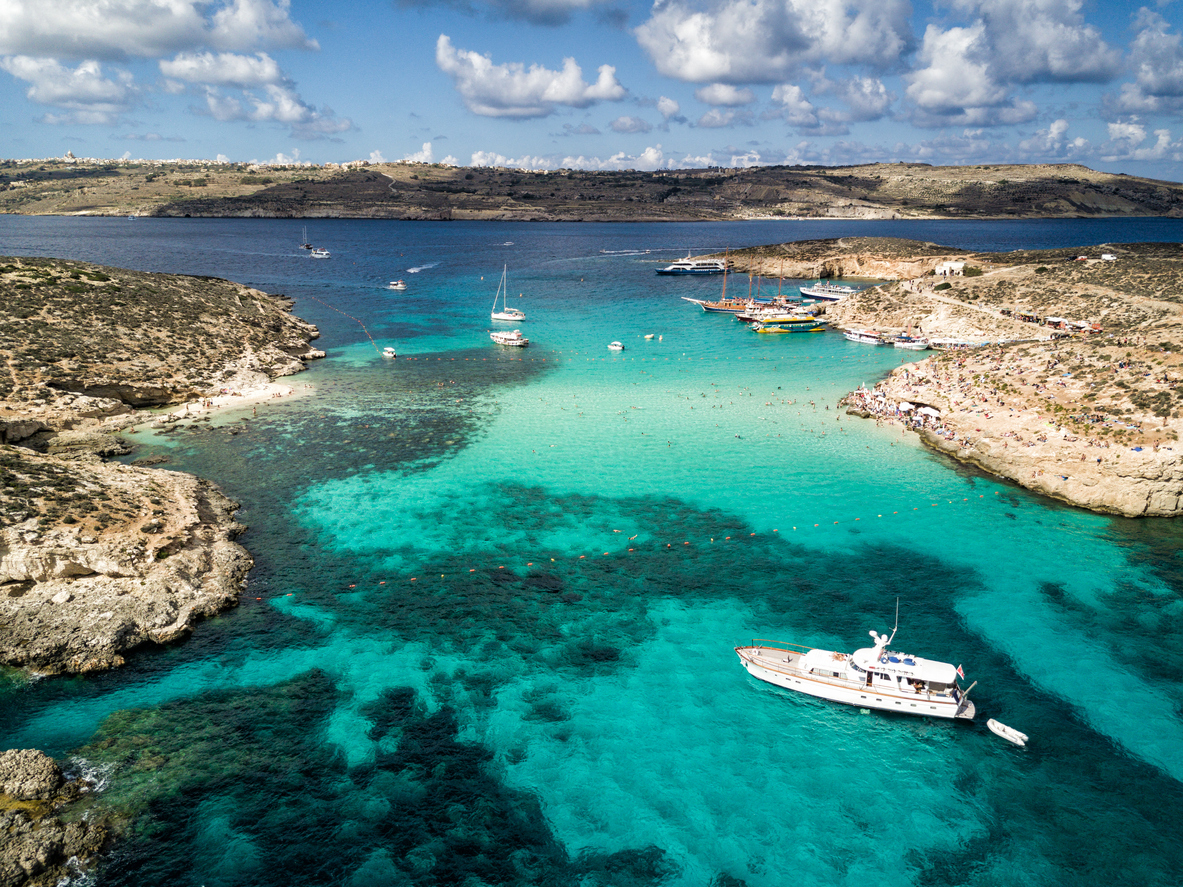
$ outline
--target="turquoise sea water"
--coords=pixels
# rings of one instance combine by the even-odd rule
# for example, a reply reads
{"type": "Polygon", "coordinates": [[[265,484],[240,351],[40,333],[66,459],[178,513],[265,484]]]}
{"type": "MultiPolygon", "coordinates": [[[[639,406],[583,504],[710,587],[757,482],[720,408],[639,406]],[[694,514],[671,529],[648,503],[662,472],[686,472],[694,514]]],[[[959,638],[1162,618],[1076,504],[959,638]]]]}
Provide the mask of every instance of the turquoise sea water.
{"type": "Polygon", "coordinates": [[[770,223],[687,225],[487,225],[330,221],[308,224],[310,239],[333,250],[332,261],[311,261],[297,249],[303,221],[7,219],[0,219],[0,253],[67,256],[144,269],[223,276],[294,297],[296,313],[320,326],[328,358],[290,381],[312,393],[222,417],[206,430],[136,436],[139,452],[166,451],[173,467],[211,477],[239,501],[255,566],[240,608],[203,624],[184,644],[138,653],[127,667],[103,676],[5,683],[0,691],[2,747],[36,746],[101,769],[108,779],[98,802],[134,808],[137,825],[96,876],[104,884],[753,884],[1178,884],[1183,857],[1173,826],[1183,812],[1183,571],[1178,523],[1105,518],[1050,502],[926,452],[910,436],[838,413],[836,399],[918,355],[848,343],[835,333],[763,338],[679,298],[717,292],[721,281],[657,278],[653,269],[683,254],[798,239],[875,233],[987,250],[1182,239],[1181,221],[970,223],[770,223]],[[789,694],[745,676],[731,648],[760,636],[851,651],[891,624],[900,599],[899,648],[964,665],[980,715],[973,725],[874,714],[789,694]],[[503,263],[530,348],[509,353],[488,341],[489,313],[503,263]],[[1027,749],[1014,748],[984,728],[993,716],[1031,735],[1027,749]],[[390,343],[401,356],[384,362],[375,350],[390,343]],[[409,281],[406,293],[383,289],[395,277],[409,281]]]}

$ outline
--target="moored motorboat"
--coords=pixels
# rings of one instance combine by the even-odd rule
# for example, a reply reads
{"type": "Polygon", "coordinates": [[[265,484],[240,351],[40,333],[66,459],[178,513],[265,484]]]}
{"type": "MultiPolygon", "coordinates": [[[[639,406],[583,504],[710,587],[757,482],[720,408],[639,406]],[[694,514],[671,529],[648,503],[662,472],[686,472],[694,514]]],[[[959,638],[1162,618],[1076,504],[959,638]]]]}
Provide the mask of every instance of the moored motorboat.
{"type": "Polygon", "coordinates": [[[751,329],[760,333],[784,333],[807,332],[817,332],[826,330],[825,322],[810,318],[806,319],[795,318],[790,320],[776,320],[758,321],[751,323],[751,329]]]}
{"type": "Polygon", "coordinates": [[[878,333],[872,330],[847,330],[843,332],[843,337],[850,341],[868,344],[882,345],[886,343],[883,337],[878,333]]]}
{"type": "Polygon", "coordinates": [[[800,293],[804,296],[829,301],[837,301],[847,296],[856,294],[860,291],[853,287],[819,280],[817,283],[799,287],[800,293]]]}
{"type": "Polygon", "coordinates": [[[624,351],[624,346],[621,342],[617,341],[613,341],[607,346],[609,350],[618,351],[624,351]]]}
{"type": "Polygon", "coordinates": [[[973,720],[975,707],[956,679],[965,675],[959,666],[889,650],[888,646],[896,634],[895,629],[890,635],[869,631],[875,645],[848,654],[777,641],[753,640],[751,646],[734,648],[742,665],[754,677],[779,687],[854,706],[922,716],[973,720]]]}
{"type": "Polygon", "coordinates": [[[524,347],[530,343],[528,339],[522,336],[520,330],[515,330],[511,331],[494,331],[490,332],[490,338],[496,343],[500,345],[514,347],[524,347]]]}
{"type": "Polygon", "coordinates": [[[736,319],[742,322],[773,321],[783,318],[813,318],[814,314],[806,307],[799,305],[795,305],[779,302],[758,303],[741,312],[735,314],[736,319]]]}
{"type": "Polygon", "coordinates": [[[383,350],[382,355],[383,358],[393,359],[397,357],[397,355],[394,347],[390,346],[386,346],[383,350]]]}
{"type": "Polygon", "coordinates": [[[929,340],[921,338],[916,338],[906,335],[901,335],[896,337],[892,341],[893,347],[901,349],[919,351],[929,349],[929,340]]]}

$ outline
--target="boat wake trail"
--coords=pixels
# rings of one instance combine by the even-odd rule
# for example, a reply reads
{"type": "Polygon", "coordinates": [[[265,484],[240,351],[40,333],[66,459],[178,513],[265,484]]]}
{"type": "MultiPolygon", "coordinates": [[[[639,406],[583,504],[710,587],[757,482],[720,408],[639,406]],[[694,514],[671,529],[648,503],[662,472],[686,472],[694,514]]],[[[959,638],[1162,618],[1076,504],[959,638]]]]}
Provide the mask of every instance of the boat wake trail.
{"type": "Polygon", "coordinates": [[[436,267],[440,264],[438,261],[425,264],[406,269],[407,273],[416,273],[436,267]]]}

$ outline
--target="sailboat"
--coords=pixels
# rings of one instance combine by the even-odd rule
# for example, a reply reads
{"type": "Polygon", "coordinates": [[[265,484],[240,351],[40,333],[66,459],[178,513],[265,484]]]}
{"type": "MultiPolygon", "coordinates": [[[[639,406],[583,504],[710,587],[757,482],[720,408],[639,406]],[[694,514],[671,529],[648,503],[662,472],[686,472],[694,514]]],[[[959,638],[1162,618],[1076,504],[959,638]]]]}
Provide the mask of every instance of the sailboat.
{"type": "Polygon", "coordinates": [[[495,296],[491,318],[494,320],[518,322],[525,320],[525,314],[519,309],[508,307],[506,303],[507,295],[507,267],[505,265],[499,286],[495,296]],[[498,311],[497,302],[500,296],[503,306],[498,311]]]}
{"type": "Polygon", "coordinates": [[[309,241],[307,235],[307,230],[306,225],[303,229],[302,238],[302,242],[300,246],[301,249],[309,250],[313,250],[313,246],[309,241]]]}

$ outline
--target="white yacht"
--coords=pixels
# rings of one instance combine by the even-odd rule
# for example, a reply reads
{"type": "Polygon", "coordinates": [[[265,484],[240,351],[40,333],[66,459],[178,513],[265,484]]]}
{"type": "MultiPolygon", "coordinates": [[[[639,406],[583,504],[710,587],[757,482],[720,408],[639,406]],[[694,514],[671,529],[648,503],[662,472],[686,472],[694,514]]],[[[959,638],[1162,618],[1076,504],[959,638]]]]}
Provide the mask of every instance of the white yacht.
{"type": "Polygon", "coordinates": [[[503,274],[496,293],[491,315],[492,320],[516,322],[524,321],[526,317],[525,313],[519,309],[507,306],[507,265],[503,269],[503,274]],[[502,302],[502,307],[498,309],[497,304],[499,297],[502,302]]]}
{"type": "Polygon", "coordinates": [[[860,707],[933,717],[973,720],[975,706],[967,697],[968,690],[961,689],[957,679],[964,676],[961,667],[887,649],[896,633],[894,629],[890,636],[869,631],[875,646],[860,649],[850,654],[767,640],[754,640],[751,646],[734,648],[742,664],[752,676],[780,687],[817,697],[860,707]]]}
{"type": "Polygon", "coordinates": [[[860,291],[854,287],[823,281],[819,281],[815,284],[799,287],[800,295],[827,301],[837,301],[847,296],[856,294],[860,291]]]}
{"type": "Polygon", "coordinates": [[[407,290],[407,285],[405,280],[401,279],[390,281],[387,288],[391,290],[402,291],[407,290]]]}
{"type": "Polygon", "coordinates": [[[624,346],[621,342],[617,341],[612,341],[607,347],[611,350],[619,352],[624,350],[624,346]]]}
{"type": "Polygon", "coordinates": [[[310,258],[317,259],[327,259],[331,258],[331,254],[329,250],[324,248],[313,248],[309,254],[310,258]]]}
{"type": "Polygon", "coordinates": [[[692,259],[688,256],[656,271],[660,275],[690,275],[719,274],[726,272],[726,264],[725,260],[709,259],[692,259]]]}

